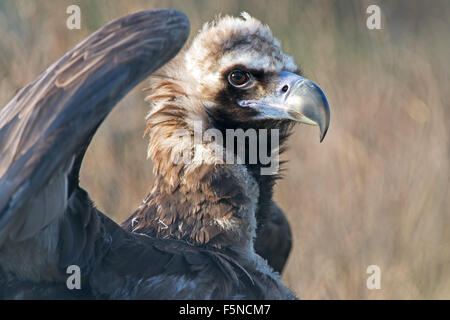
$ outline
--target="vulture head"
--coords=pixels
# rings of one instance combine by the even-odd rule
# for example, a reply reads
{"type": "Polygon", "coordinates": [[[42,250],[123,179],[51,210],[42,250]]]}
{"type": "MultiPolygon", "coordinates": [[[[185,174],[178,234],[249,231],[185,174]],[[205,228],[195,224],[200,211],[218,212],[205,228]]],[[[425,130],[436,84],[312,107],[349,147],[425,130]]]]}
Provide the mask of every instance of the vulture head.
{"type": "Polygon", "coordinates": [[[283,52],[277,39],[273,37],[270,28],[243,12],[242,18],[226,17],[206,24],[188,48],[159,72],[160,78],[154,77],[154,93],[147,98],[154,105],[149,117],[149,125],[152,125],[152,116],[169,102],[179,101],[181,92],[188,103],[179,102],[190,115],[199,115],[199,120],[207,120],[216,129],[247,128],[282,128],[296,122],[320,126],[320,142],[324,138],[328,128],[330,115],[327,100],[321,89],[311,81],[302,77],[299,70],[292,57],[283,52]],[[172,82],[172,88],[168,87],[164,77],[172,82]]]}
{"type": "Polygon", "coordinates": [[[321,140],[325,135],[329,121],[329,111],[324,94],[313,82],[298,75],[299,70],[292,57],[285,54],[281,49],[279,41],[273,37],[270,28],[243,12],[242,19],[227,17],[211,24],[206,24],[184,55],[186,74],[192,75],[192,82],[195,87],[193,94],[198,96],[203,101],[206,110],[218,126],[249,128],[267,128],[273,126],[278,127],[289,122],[301,122],[320,126],[321,140]]]}
{"type": "Polygon", "coordinates": [[[272,212],[278,212],[272,200],[272,191],[277,174],[262,174],[263,163],[259,150],[266,147],[270,154],[276,152],[286,139],[293,124],[302,123],[319,126],[321,142],[328,129],[330,114],[328,104],[323,92],[316,84],[302,76],[292,57],[283,52],[278,41],[272,34],[269,28],[244,12],[240,18],[227,16],[206,24],[188,46],[179,53],[177,57],[151,77],[147,100],[152,106],[147,118],[147,133],[150,138],[148,154],[153,161],[156,183],[151,193],[139,208],[125,224],[130,230],[157,236],[183,239],[196,244],[224,247],[253,247],[256,230],[272,212]],[[230,128],[232,132],[254,130],[256,139],[244,139],[245,159],[240,162],[234,158],[242,146],[235,144],[230,148],[230,128]],[[261,129],[268,130],[264,140],[259,133],[261,129]],[[256,154],[256,161],[251,162],[252,152],[256,154]],[[278,132],[275,144],[273,130],[278,132]],[[198,140],[197,132],[202,138],[198,140]]]}

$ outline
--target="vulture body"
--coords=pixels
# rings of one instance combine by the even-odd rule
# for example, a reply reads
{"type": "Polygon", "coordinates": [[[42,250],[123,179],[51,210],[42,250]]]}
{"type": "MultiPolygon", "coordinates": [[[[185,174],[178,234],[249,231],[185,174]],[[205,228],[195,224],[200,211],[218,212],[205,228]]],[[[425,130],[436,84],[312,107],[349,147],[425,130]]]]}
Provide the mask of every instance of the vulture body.
{"type": "MultiPolygon", "coordinates": [[[[290,248],[290,228],[282,212],[272,199],[272,191],[277,175],[262,175],[262,163],[226,163],[219,153],[209,152],[221,148],[233,155],[236,150],[226,150],[226,140],[192,141],[197,124],[203,134],[208,128],[224,133],[229,129],[277,129],[281,147],[295,121],[319,125],[322,139],[328,127],[329,111],[324,93],[313,83],[296,74],[298,70],[291,57],[285,55],[268,28],[246,14],[241,18],[226,17],[205,26],[189,47],[183,50],[168,64],[163,65],[175,56],[185,42],[189,32],[189,24],[184,14],[171,10],[141,12],[121,18],[104,27],[68,53],[16,96],[0,113],[0,297],[7,299],[74,299],[78,298],[123,299],[292,299],[296,296],[281,283],[279,276],[255,250],[266,256],[276,270],[281,271],[290,248]],[[147,118],[147,132],[150,136],[149,157],[153,160],[156,182],[151,192],[141,205],[121,227],[97,210],[88,194],[78,185],[78,175],[84,154],[95,131],[119,99],[138,83],[162,66],[152,77],[149,100],[153,106],[147,118]],[[67,269],[77,265],[81,271],[81,287],[69,290],[67,269]],[[176,161],[177,154],[200,150],[201,157],[189,162],[176,161]],[[283,230],[285,236],[276,235],[275,229],[283,230]],[[183,139],[175,135],[184,131],[183,139]]],[[[271,152],[279,150],[270,144],[271,152]]]]}

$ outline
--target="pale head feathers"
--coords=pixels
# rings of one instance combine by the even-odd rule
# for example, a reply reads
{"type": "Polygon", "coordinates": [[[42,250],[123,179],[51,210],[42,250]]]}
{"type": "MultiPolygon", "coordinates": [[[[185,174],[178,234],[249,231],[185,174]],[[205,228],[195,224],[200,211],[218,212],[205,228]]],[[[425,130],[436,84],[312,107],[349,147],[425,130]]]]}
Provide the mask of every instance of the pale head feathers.
{"type": "Polygon", "coordinates": [[[282,51],[280,43],[272,34],[270,28],[243,11],[241,17],[223,16],[204,24],[196,37],[180,52],[178,56],[157,73],[179,84],[190,98],[197,96],[201,99],[206,99],[208,92],[216,92],[223,86],[222,73],[235,65],[241,65],[250,69],[261,70],[268,72],[277,72],[284,71],[296,72],[298,68],[293,58],[282,51]]]}
{"type": "Polygon", "coordinates": [[[251,16],[244,11],[239,19],[228,15],[205,24],[193,41],[191,45],[187,50],[184,56],[185,60],[186,71],[195,78],[196,82],[205,85],[210,85],[218,82],[223,71],[235,65],[243,65],[251,69],[279,72],[283,70],[295,72],[297,67],[292,57],[285,54],[281,49],[279,41],[273,36],[270,28],[251,16]]]}

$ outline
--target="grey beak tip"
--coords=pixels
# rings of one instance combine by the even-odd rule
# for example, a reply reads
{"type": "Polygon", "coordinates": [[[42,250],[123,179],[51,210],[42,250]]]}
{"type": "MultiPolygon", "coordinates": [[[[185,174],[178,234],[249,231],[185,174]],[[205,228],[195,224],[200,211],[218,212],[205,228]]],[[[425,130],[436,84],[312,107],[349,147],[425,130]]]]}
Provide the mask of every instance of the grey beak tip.
{"type": "Polygon", "coordinates": [[[322,143],[326,135],[326,131],[327,132],[326,130],[320,137],[320,143],[322,143]]]}
{"type": "MultiPolygon", "coordinates": [[[[320,137],[320,143],[322,143],[328,131],[329,125],[329,121],[326,125],[326,126],[322,131],[322,128],[319,129],[321,129],[320,132],[321,130],[320,137]]],[[[329,116],[328,114],[328,118],[329,120],[329,116]]]]}

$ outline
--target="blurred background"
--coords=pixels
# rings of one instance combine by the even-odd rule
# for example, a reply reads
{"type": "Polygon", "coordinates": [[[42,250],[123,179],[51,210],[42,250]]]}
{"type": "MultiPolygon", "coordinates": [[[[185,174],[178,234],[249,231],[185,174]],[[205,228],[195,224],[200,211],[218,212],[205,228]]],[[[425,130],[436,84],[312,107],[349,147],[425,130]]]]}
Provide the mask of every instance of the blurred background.
{"type": "MultiPolygon", "coordinates": [[[[199,1],[110,0],[106,1],[0,0],[0,106],[4,105],[24,86],[85,37],[111,20],[135,11],[158,8],[176,8],[186,13],[191,22],[191,34],[195,35],[202,24],[220,14],[238,14],[244,10],[269,25],[287,53],[293,56],[307,77],[318,83],[328,96],[331,108],[331,125],[324,143],[320,144],[316,128],[299,125],[289,143],[290,149],[283,157],[288,160],[284,179],[278,182],[275,198],[287,215],[293,229],[294,246],[282,280],[303,299],[450,299],[450,293],[450,53],[450,1],[298,1],[199,1]],[[75,3],[81,7],[81,30],[66,29],[66,7],[75,3]],[[375,3],[381,8],[382,30],[368,30],[366,8],[375,3]],[[378,264],[382,273],[380,290],[368,290],[366,267],[378,264]]],[[[146,160],[146,139],[142,138],[148,107],[144,101],[143,83],[122,100],[101,127],[86,155],[80,184],[88,190],[100,209],[118,222],[123,221],[139,204],[149,191],[153,181],[151,160],[146,160]]]]}

